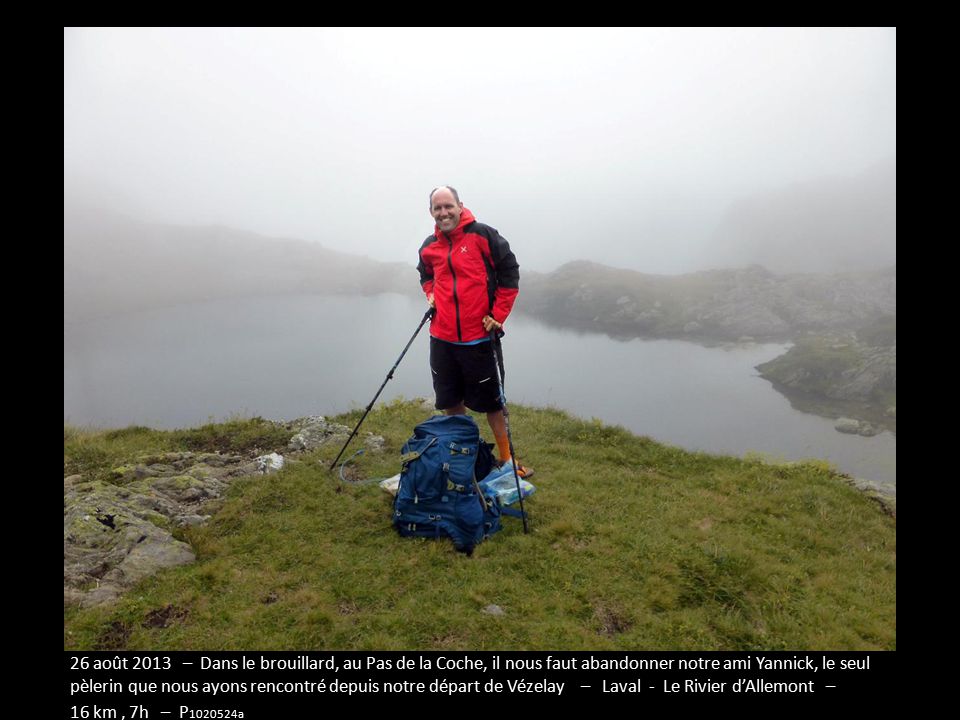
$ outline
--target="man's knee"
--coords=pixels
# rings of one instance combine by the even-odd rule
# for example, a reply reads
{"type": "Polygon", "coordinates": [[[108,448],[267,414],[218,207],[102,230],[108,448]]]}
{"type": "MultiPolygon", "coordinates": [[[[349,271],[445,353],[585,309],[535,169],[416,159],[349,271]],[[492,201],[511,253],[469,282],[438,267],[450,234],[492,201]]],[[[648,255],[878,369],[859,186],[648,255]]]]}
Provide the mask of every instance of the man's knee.
{"type": "Polygon", "coordinates": [[[462,402],[457,405],[449,408],[443,409],[444,413],[449,416],[454,415],[464,415],[467,411],[465,406],[462,402]]]}

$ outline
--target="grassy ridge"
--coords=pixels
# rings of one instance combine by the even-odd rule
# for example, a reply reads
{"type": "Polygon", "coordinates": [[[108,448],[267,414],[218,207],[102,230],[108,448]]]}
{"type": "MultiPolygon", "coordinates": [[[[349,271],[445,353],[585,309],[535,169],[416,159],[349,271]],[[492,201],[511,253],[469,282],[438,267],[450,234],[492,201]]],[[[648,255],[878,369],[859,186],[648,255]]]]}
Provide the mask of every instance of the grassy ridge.
{"type": "MultiPolygon", "coordinates": [[[[524,536],[521,523],[508,518],[505,529],[467,558],[453,551],[450,542],[399,539],[389,526],[390,498],[374,484],[342,485],[325,467],[340,448],[330,447],[305,456],[277,475],[236,482],[223,509],[207,525],[184,531],[197,552],[197,562],[150,578],[112,607],[65,611],[65,648],[240,649],[875,649],[896,647],[896,523],[872,501],[819,464],[772,466],[755,461],[685,452],[594,421],[576,419],[558,410],[517,407],[511,413],[518,451],[536,470],[537,493],[528,501],[532,533],[524,536]],[[504,609],[503,617],[480,612],[491,603],[504,609]]],[[[398,449],[426,414],[420,404],[398,402],[375,409],[363,427],[388,439],[386,453],[358,458],[357,467],[366,477],[387,477],[399,470],[398,449]]],[[[75,463],[76,447],[98,448],[114,462],[103,433],[65,432],[65,463],[75,463]]],[[[125,454],[178,444],[168,432],[122,433],[125,454]]],[[[359,410],[335,419],[351,426],[360,418],[359,410]]]]}

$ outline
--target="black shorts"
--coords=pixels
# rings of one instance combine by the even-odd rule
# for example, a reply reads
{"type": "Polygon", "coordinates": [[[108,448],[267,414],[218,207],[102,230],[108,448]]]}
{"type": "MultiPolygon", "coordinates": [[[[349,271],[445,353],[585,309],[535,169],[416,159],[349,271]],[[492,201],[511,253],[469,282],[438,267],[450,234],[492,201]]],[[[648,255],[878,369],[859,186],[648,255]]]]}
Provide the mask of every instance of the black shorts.
{"type": "Polygon", "coordinates": [[[487,413],[502,409],[494,357],[490,342],[483,342],[473,345],[457,345],[431,337],[430,350],[430,362],[437,409],[444,410],[457,406],[462,402],[471,411],[487,413]]]}

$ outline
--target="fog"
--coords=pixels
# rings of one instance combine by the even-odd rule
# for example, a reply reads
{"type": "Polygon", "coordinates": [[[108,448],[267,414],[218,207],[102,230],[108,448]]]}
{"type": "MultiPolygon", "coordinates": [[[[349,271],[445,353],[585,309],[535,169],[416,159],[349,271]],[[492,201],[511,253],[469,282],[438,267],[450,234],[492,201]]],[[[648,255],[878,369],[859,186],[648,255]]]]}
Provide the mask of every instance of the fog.
{"type": "Polygon", "coordinates": [[[188,225],[220,225],[274,237],[310,240],[332,249],[413,264],[420,242],[434,228],[426,206],[431,187],[451,183],[479,219],[498,228],[514,247],[522,267],[547,272],[568,261],[582,258],[650,273],[670,274],[759,262],[779,272],[869,268],[895,263],[896,29],[556,29],[66,29],[64,33],[64,199],[117,210],[140,220],[188,225]]]}

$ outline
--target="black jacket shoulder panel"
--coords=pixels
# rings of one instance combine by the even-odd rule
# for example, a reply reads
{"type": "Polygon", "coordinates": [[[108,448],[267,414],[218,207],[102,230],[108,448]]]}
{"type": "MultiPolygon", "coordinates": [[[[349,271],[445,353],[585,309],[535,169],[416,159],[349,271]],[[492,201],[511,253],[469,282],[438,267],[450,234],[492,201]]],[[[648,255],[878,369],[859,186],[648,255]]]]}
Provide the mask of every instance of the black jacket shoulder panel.
{"type": "Polygon", "coordinates": [[[485,224],[476,221],[464,227],[464,232],[479,235],[485,238],[488,242],[494,266],[496,277],[496,284],[501,287],[510,288],[519,288],[519,266],[507,240],[500,235],[497,229],[485,224]]]}
{"type": "Polygon", "coordinates": [[[483,236],[490,240],[491,240],[499,235],[498,231],[494,228],[478,221],[474,221],[464,227],[464,232],[478,234],[483,236]]]}
{"type": "Polygon", "coordinates": [[[421,285],[423,285],[434,278],[432,268],[426,265],[423,260],[422,251],[437,238],[433,235],[429,235],[418,250],[418,263],[417,268],[420,278],[421,285]]]}

